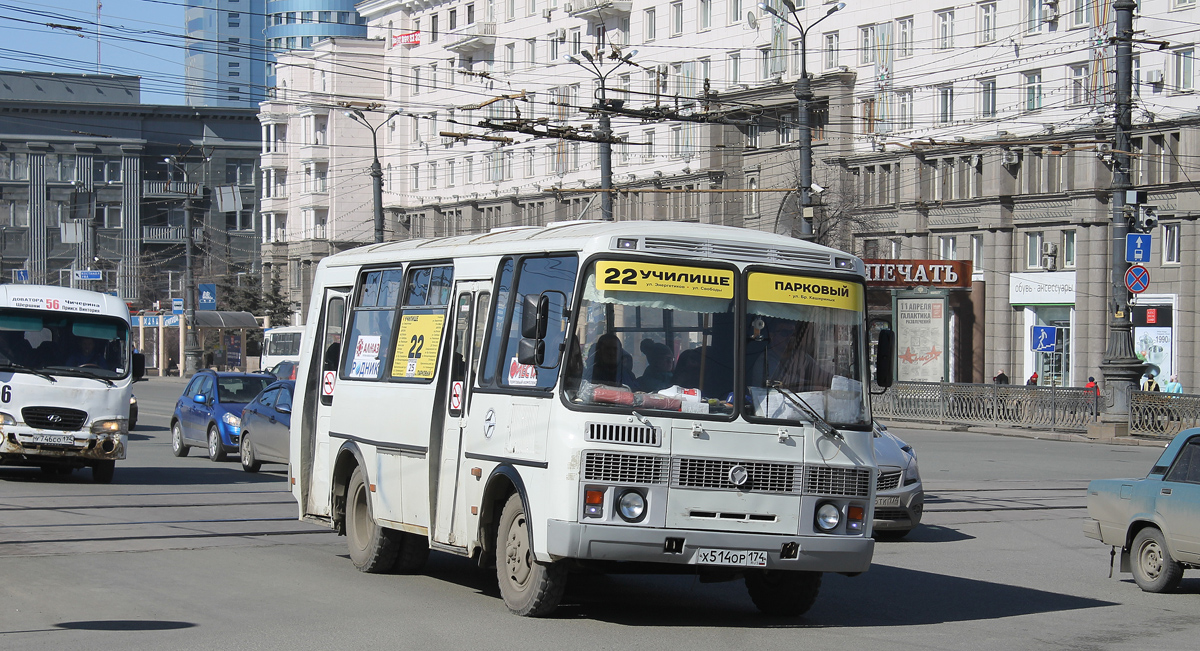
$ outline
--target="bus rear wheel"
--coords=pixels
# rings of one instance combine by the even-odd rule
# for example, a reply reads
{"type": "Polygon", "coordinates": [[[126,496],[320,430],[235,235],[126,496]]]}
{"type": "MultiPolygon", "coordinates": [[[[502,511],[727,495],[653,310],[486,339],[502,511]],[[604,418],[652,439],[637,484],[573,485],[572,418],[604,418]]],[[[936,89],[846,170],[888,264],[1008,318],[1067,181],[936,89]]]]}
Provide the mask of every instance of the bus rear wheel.
{"type": "Polygon", "coordinates": [[[379,526],[372,516],[365,477],[361,467],[356,467],[351,475],[347,490],[345,520],[345,525],[349,554],[354,565],[361,571],[367,573],[380,573],[388,571],[395,566],[400,550],[399,537],[395,532],[379,526]]]}
{"type": "Polygon", "coordinates": [[[527,515],[520,495],[514,493],[509,498],[502,512],[497,531],[496,549],[497,557],[496,562],[499,588],[506,606],[515,614],[522,616],[539,617],[548,615],[556,609],[564,593],[568,576],[565,567],[560,563],[541,564],[534,558],[527,515]]]}
{"type": "Polygon", "coordinates": [[[765,614],[775,616],[799,616],[808,611],[816,601],[821,583],[821,572],[763,570],[747,571],[745,578],[746,586],[752,600],[758,609],[765,614]]]}

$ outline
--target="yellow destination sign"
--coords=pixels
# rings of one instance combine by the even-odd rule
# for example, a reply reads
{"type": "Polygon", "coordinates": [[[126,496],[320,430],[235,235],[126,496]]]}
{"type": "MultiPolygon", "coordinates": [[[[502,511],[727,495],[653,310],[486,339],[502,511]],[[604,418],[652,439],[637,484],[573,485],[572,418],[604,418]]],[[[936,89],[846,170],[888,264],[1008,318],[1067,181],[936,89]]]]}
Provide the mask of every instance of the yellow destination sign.
{"type": "Polygon", "coordinates": [[[432,379],[436,369],[436,365],[445,318],[445,314],[402,315],[395,350],[393,356],[392,377],[432,379]]]}
{"type": "Polygon", "coordinates": [[[748,300],[820,306],[859,311],[863,309],[864,299],[862,284],[853,282],[833,279],[763,273],[751,273],[748,278],[748,300]]]}
{"type": "Polygon", "coordinates": [[[735,273],[729,270],[666,264],[660,264],[620,261],[598,261],[596,265],[596,288],[603,291],[632,291],[723,298],[733,298],[735,273]]]}

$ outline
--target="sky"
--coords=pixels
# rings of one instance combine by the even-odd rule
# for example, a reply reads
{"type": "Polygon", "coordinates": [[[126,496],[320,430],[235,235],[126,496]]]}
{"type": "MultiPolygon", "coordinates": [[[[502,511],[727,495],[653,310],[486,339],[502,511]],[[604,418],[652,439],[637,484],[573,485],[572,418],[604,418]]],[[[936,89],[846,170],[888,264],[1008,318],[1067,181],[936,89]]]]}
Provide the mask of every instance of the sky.
{"type": "MultiPolygon", "coordinates": [[[[142,102],[148,104],[184,104],[184,77],[182,39],[184,32],[184,0],[103,0],[100,21],[100,72],[107,74],[142,75],[142,102]]],[[[32,2],[25,0],[0,0],[0,69],[19,71],[97,73],[96,0],[51,0],[47,2],[32,2]],[[81,27],[82,31],[48,27],[47,23],[81,27]]]]}

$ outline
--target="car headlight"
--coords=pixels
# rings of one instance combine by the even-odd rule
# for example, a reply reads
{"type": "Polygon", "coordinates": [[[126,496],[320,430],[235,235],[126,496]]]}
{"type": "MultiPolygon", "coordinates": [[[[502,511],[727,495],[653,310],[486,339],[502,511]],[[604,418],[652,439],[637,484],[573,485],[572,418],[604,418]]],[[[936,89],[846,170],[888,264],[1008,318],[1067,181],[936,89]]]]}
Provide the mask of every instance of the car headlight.
{"type": "Polygon", "coordinates": [[[232,428],[236,429],[240,429],[240,424],[241,420],[238,416],[228,412],[222,416],[222,421],[232,428]]]}
{"type": "Polygon", "coordinates": [[[920,476],[918,464],[916,457],[913,456],[910,461],[908,466],[905,471],[904,485],[906,486],[914,484],[920,481],[920,476]]]}
{"type": "Polygon", "coordinates": [[[841,514],[840,510],[835,504],[827,502],[819,506],[816,512],[815,522],[819,529],[827,532],[832,531],[837,528],[841,520],[841,514]]]}
{"type": "Polygon", "coordinates": [[[630,489],[620,495],[617,502],[617,511],[621,518],[628,522],[639,522],[646,516],[646,499],[639,491],[630,489]]]}
{"type": "Polygon", "coordinates": [[[137,404],[137,400],[136,397],[131,395],[130,401],[129,401],[131,405],[133,405],[137,404]]]}
{"type": "Polygon", "coordinates": [[[92,424],[91,429],[92,433],[97,434],[117,434],[127,432],[127,421],[124,419],[108,419],[96,421],[92,424]]]}
{"type": "Polygon", "coordinates": [[[0,412],[0,426],[9,425],[15,425],[15,419],[11,415],[6,413],[0,412]]]}

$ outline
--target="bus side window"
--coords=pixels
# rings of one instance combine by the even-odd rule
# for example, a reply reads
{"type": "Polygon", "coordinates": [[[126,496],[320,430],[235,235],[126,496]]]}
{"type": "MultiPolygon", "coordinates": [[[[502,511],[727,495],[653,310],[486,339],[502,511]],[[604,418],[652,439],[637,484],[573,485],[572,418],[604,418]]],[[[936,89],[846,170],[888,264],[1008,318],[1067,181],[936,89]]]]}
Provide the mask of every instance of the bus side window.
{"type": "Polygon", "coordinates": [[[491,296],[490,292],[480,292],[477,297],[477,301],[475,317],[473,351],[472,372],[476,378],[480,375],[479,366],[485,337],[488,313],[490,305],[490,300],[491,296]]]}
{"type": "Polygon", "coordinates": [[[337,369],[340,358],[340,346],[342,334],[345,308],[344,301],[341,297],[335,297],[329,302],[325,325],[325,330],[323,340],[326,346],[322,366],[323,371],[333,371],[337,369]]]}
{"type": "Polygon", "coordinates": [[[499,356],[501,349],[507,312],[510,308],[511,291],[514,273],[515,263],[512,258],[506,258],[502,264],[495,295],[495,315],[487,334],[486,352],[479,376],[479,386],[489,386],[493,384],[499,363],[499,356]]]}
{"type": "Polygon", "coordinates": [[[503,369],[510,369],[507,375],[502,373],[500,380],[501,386],[546,389],[555,386],[560,369],[558,362],[561,356],[560,349],[568,329],[567,316],[577,273],[578,261],[574,255],[550,257],[526,257],[521,259],[520,271],[517,277],[517,290],[512,301],[511,318],[506,328],[505,351],[501,360],[503,369]],[[536,295],[545,293],[550,302],[549,325],[544,339],[546,352],[545,367],[536,369],[536,383],[531,383],[528,369],[523,370],[516,362],[517,349],[520,339],[522,301],[526,295],[536,295]]]}

